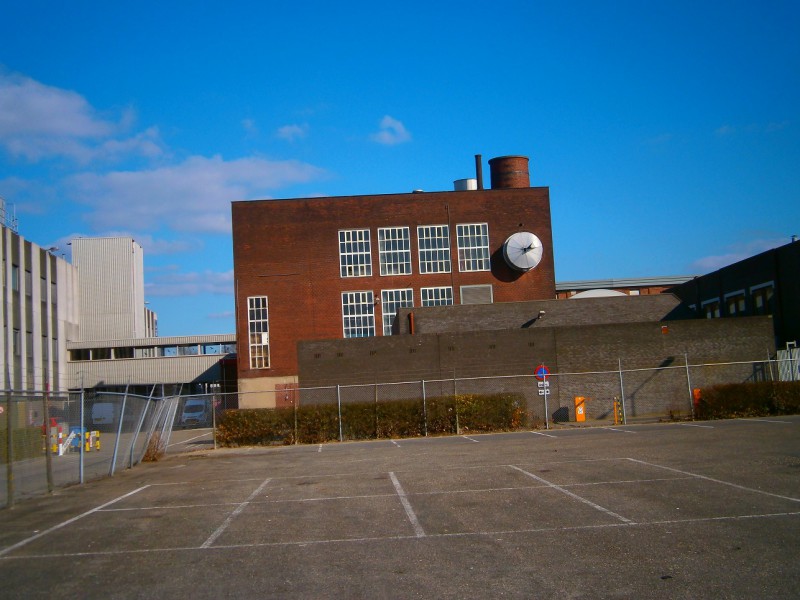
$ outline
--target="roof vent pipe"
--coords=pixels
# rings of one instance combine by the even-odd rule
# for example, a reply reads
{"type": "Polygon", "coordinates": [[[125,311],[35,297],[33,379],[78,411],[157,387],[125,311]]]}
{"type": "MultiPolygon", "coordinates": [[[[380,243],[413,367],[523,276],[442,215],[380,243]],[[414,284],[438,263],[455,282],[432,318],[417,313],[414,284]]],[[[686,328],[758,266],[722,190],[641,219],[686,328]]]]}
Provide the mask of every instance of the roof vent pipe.
{"type": "Polygon", "coordinates": [[[484,190],[483,182],[482,167],[482,155],[476,153],[475,158],[476,170],[477,190],[484,190]]]}

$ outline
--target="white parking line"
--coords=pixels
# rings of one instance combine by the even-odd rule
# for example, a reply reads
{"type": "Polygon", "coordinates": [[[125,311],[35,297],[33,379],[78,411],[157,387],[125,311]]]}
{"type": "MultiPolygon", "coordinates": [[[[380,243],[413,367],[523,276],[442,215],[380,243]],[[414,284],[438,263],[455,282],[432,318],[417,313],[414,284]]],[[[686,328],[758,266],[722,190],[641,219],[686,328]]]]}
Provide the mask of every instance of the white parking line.
{"type": "Polygon", "coordinates": [[[475,443],[479,443],[478,440],[475,439],[471,437],[464,435],[462,435],[463,438],[473,442],[475,443]]]}
{"type": "Polygon", "coordinates": [[[690,423],[678,423],[678,425],[683,426],[695,427],[700,428],[715,428],[712,426],[706,425],[702,425],[690,423]]]}
{"type": "Polygon", "coordinates": [[[630,433],[636,433],[636,432],[628,430],[624,430],[611,427],[605,427],[602,429],[606,429],[619,432],[630,433]]]}
{"type": "Polygon", "coordinates": [[[397,447],[400,447],[400,445],[397,441],[393,440],[389,440],[397,447]]]}
{"type": "Polygon", "coordinates": [[[197,439],[208,436],[212,434],[210,431],[203,434],[178,442],[169,445],[168,448],[178,445],[183,444],[185,444],[197,439]]]}
{"type": "Polygon", "coordinates": [[[257,496],[269,482],[271,478],[266,478],[256,490],[254,490],[246,500],[240,504],[236,508],[207,540],[202,544],[201,548],[208,548],[227,528],[231,523],[235,517],[243,511],[253,498],[257,496]]]}
{"type": "Polygon", "coordinates": [[[424,530],[420,524],[408,499],[405,492],[402,487],[394,472],[390,472],[389,474],[398,496],[402,504],[415,532],[416,537],[425,537],[426,535],[424,530]]]}
{"type": "Polygon", "coordinates": [[[558,437],[557,436],[541,432],[535,431],[530,431],[531,434],[539,435],[554,438],[558,437]]]}
{"type": "MultiPolygon", "coordinates": [[[[415,539],[420,536],[402,535],[380,537],[340,538],[309,540],[300,540],[219,545],[206,549],[194,546],[132,549],[42,554],[5,557],[4,560],[33,560],[63,558],[178,553],[183,552],[196,552],[200,550],[219,551],[238,549],[281,547],[298,547],[303,548],[314,546],[365,544],[373,544],[377,542],[390,542],[415,539]]],[[[555,532],[591,531],[624,527],[643,528],[667,524],[673,525],[746,520],[791,518],[800,516],[800,512],[781,512],[776,513],[690,518],[643,522],[611,523],[584,525],[562,526],[467,532],[436,533],[424,536],[429,539],[474,538],[496,537],[500,535],[522,535],[555,532]]]]}
{"type": "Polygon", "coordinates": [[[747,491],[796,502],[800,502],[800,498],[796,498],[768,492],[713,478],[653,463],[646,462],[641,460],[630,458],[626,458],[626,460],[641,464],[666,470],[721,484],[747,491]]]}
{"type": "Polygon", "coordinates": [[[522,469],[514,465],[507,465],[510,467],[544,484],[573,498],[602,512],[618,519],[625,523],[633,523],[633,521],[622,516],[612,511],[561,487],[540,477],[522,469]]]}
{"type": "Polygon", "coordinates": [[[149,487],[148,484],[121,496],[104,504],[65,521],[19,542],[0,551],[0,558],[11,552],[25,545],[50,533],[73,523],[89,515],[99,511],[117,502],[133,495],[149,487]]]}
{"type": "Polygon", "coordinates": [[[757,422],[772,423],[789,424],[793,424],[793,422],[791,421],[774,420],[768,419],[758,419],[754,418],[752,419],[742,419],[741,422],[753,421],[757,422]]]}

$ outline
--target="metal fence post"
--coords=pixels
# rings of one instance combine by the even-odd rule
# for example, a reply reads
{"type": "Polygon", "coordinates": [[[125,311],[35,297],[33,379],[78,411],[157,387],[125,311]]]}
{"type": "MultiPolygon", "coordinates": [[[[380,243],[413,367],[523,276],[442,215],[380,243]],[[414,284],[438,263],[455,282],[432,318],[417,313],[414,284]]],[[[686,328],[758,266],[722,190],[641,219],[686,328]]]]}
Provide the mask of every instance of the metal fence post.
{"type": "Polygon", "coordinates": [[[688,387],[690,408],[691,415],[693,420],[695,419],[694,404],[694,398],[691,381],[689,361],[688,360],[688,353],[684,353],[687,382],[688,387]]]}
{"type": "Polygon", "coordinates": [[[298,397],[296,393],[292,401],[293,406],[294,418],[294,444],[297,445],[298,443],[298,429],[297,408],[298,401],[297,400],[298,397]]]}
{"type": "Polygon", "coordinates": [[[7,486],[7,507],[10,508],[14,505],[14,488],[13,465],[13,421],[12,417],[13,404],[10,389],[6,394],[6,419],[7,441],[7,466],[6,470],[7,486]]]}
{"type": "Polygon", "coordinates": [[[623,424],[625,425],[627,424],[626,415],[626,407],[624,387],[623,380],[623,375],[621,363],[621,359],[618,359],[619,369],[619,376],[621,396],[621,404],[622,410],[623,424]]]}
{"type": "Polygon", "coordinates": [[[336,389],[337,395],[338,415],[339,437],[339,441],[342,442],[343,440],[342,415],[341,406],[341,402],[340,385],[337,384],[336,389]]]}
{"type": "Polygon", "coordinates": [[[80,395],[80,424],[79,433],[80,437],[79,452],[79,480],[80,484],[84,484],[85,480],[84,475],[84,439],[86,434],[85,417],[85,399],[83,386],[82,384],[80,395]]]}
{"type": "Polygon", "coordinates": [[[424,436],[426,437],[428,436],[427,425],[427,415],[426,396],[425,383],[424,379],[421,381],[422,385],[422,396],[423,404],[424,436]]]}
{"type": "Polygon", "coordinates": [[[130,449],[129,468],[132,468],[134,464],[134,455],[135,445],[142,427],[152,399],[152,397],[155,391],[155,386],[153,386],[151,393],[147,400],[135,432],[134,433],[132,441],[130,445],[130,449]]]}
{"type": "Polygon", "coordinates": [[[42,398],[43,406],[43,421],[45,432],[45,462],[47,487],[48,493],[52,493],[54,489],[53,478],[51,443],[51,435],[52,437],[49,414],[49,405],[46,391],[42,398]]]}
{"type": "Polygon", "coordinates": [[[378,439],[379,437],[379,428],[378,405],[378,385],[377,380],[374,387],[374,399],[375,407],[374,405],[375,413],[375,438],[378,439]]]}
{"type": "Polygon", "coordinates": [[[128,388],[126,385],[126,390],[123,398],[122,405],[119,416],[119,422],[111,464],[109,475],[113,477],[121,438],[123,423],[128,392],[128,388]]]}

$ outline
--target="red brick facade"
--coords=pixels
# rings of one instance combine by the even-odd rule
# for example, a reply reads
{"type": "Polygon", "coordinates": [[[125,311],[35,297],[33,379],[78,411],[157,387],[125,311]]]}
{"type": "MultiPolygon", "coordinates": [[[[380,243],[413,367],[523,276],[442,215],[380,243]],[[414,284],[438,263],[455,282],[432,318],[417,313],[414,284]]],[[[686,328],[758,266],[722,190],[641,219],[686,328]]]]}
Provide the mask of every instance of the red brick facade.
{"type": "Polygon", "coordinates": [[[491,283],[494,303],[555,298],[554,260],[548,187],[526,188],[301,199],[246,201],[232,203],[232,215],[239,379],[292,377],[298,373],[297,342],[301,340],[343,338],[342,291],[370,291],[374,293],[376,335],[382,336],[380,290],[412,288],[414,306],[421,306],[420,287],[452,286],[454,304],[461,304],[460,286],[491,283]],[[460,272],[456,236],[457,224],[488,223],[491,271],[460,272]],[[417,226],[449,225],[451,273],[420,274],[417,226]],[[378,227],[410,227],[411,274],[380,276],[378,227]],[[339,257],[339,230],[370,229],[372,275],[365,277],[341,277],[339,257]],[[251,369],[248,342],[248,298],[252,296],[268,296],[270,365],[268,369],[251,369]],[[533,232],[541,241],[544,249],[541,262],[533,269],[525,273],[509,269],[503,258],[503,244],[509,236],[520,231],[533,232]]]}

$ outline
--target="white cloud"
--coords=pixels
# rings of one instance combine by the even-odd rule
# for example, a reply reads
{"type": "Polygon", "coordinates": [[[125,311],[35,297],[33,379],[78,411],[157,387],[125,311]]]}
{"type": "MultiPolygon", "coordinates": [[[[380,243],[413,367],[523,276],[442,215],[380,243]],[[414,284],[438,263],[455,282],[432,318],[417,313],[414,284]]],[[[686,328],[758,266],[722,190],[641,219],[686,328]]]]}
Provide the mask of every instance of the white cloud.
{"type": "Polygon", "coordinates": [[[388,145],[394,145],[407,142],[411,140],[411,134],[400,121],[388,115],[384,116],[379,125],[379,131],[370,136],[372,140],[378,143],[388,145]]]}
{"type": "Polygon", "coordinates": [[[779,121],[781,122],[756,123],[752,123],[745,126],[739,126],[737,127],[727,124],[721,126],[715,130],[715,135],[723,136],[737,134],[741,132],[752,134],[769,134],[781,131],[791,126],[791,121],[779,121]]]}
{"type": "Polygon", "coordinates": [[[233,295],[233,270],[225,272],[214,272],[210,271],[183,273],[174,273],[154,276],[151,281],[145,285],[145,292],[148,297],[155,296],[191,296],[206,293],[214,294],[233,295]]]}
{"type": "Polygon", "coordinates": [[[222,311],[224,312],[207,314],[207,318],[212,319],[216,319],[225,320],[233,318],[235,315],[234,311],[222,311]]]}
{"type": "Polygon", "coordinates": [[[730,252],[722,254],[703,257],[690,264],[690,272],[701,274],[705,274],[719,269],[774,248],[781,246],[789,242],[789,239],[755,239],[730,252]]]}
{"type": "Polygon", "coordinates": [[[308,124],[291,124],[279,127],[276,133],[278,138],[283,139],[290,142],[294,142],[298,139],[304,138],[307,136],[309,128],[308,124]]]}
{"type": "Polygon", "coordinates": [[[91,209],[84,217],[96,230],[107,230],[124,225],[132,229],[147,231],[163,226],[182,231],[226,233],[230,232],[230,201],[267,196],[268,190],[321,178],[325,171],[311,165],[297,161],[272,161],[256,157],[225,161],[219,155],[210,158],[194,156],[177,165],[142,171],[118,171],[105,174],[85,173],[70,177],[66,184],[70,195],[91,209]]]}
{"type": "Polygon", "coordinates": [[[242,126],[245,131],[248,135],[254,135],[258,134],[258,128],[256,123],[253,119],[247,118],[241,121],[242,126]]]}
{"type": "Polygon", "coordinates": [[[162,151],[157,128],[151,128],[142,133],[131,136],[125,135],[135,119],[133,111],[129,109],[122,112],[116,121],[104,117],[82,96],[75,92],[45,85],[27,77],[0,71],[0,144],[8,153],[34,161],[55,156],[65,157],[84,163],[99,159],[108,160],[130,155],[150,157],[160,155],[162,151]]]}

